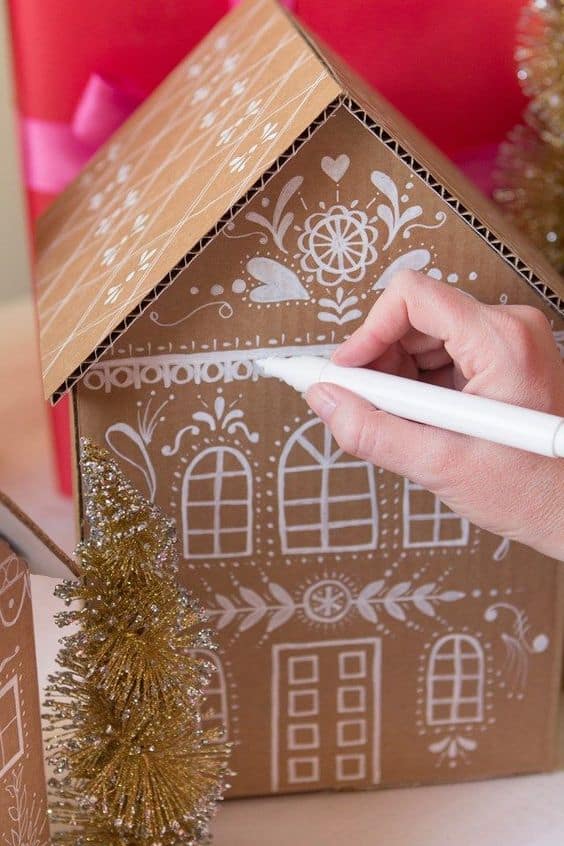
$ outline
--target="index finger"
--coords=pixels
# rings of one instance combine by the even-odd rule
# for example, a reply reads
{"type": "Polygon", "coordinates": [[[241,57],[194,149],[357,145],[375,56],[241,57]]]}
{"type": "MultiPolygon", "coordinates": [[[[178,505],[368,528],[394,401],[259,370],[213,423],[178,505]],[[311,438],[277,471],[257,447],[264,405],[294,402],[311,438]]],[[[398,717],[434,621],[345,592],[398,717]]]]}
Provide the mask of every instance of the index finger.
{"type": "Polygon", "coordinates": [[[460,357],[472,346],[469,342],[471,332],[475,340],[476,330],[481,324],[484,307],[470,296],[441,282],[419,273],[406,271],[395,276],[388,288],[380,297],[370,311],[364,323],[333,353],[333,361],[337,364],[347,366],[363,366],[377,359],[394,343],[400,340],[413,328],[424,334],[442,340],[448,353],[465,369],[460,357]]]}

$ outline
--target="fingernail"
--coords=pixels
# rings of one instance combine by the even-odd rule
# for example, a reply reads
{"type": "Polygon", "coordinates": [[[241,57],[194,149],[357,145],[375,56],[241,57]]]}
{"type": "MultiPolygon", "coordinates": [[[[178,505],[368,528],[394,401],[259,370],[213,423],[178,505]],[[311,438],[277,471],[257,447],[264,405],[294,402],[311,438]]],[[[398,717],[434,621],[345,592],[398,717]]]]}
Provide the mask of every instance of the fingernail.
{"type": "Polygon", "coordinates": [[[308,390],[305,397],[309,405],[318,417],[325,422],[329,421],[334,412],[337,407],[337,403],[331,390],[323,385],[316,385],[308,390]]]}

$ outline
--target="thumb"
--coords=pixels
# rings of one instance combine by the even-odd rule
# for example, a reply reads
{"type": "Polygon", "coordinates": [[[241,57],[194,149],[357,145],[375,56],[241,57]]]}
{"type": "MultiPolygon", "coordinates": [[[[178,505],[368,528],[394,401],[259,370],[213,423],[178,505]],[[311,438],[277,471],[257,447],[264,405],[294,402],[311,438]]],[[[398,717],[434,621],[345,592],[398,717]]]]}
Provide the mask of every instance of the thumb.
{"type": "Polygon", "coordinates": [[[466,436],[407,420],[377,409],[365,400],[342,388],[328,383],[322,383],[311,387],[306,393],[305,398],[312,410],[327,424],[339,446],[346,452],[392,472],[406,477],[430,490],[436,490],[449,486],[449,482],[464,459],[471,440],[466,436]]]}

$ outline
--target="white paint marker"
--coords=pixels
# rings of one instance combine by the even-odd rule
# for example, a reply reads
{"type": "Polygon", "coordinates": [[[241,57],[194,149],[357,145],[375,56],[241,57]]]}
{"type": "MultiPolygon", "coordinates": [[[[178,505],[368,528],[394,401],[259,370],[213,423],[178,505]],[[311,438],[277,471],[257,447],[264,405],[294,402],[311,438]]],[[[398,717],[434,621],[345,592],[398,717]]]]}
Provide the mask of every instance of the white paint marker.
{"type": "Polygon", "coordinates": [[[297,356],[290,358],[270,357],[256,361],[257,368],[263,375],[277,377],[303,393],[316,383],[331,383],[347,389],[364,398],[378,408],[403,418],[551,457],[564,457],[564,418],[515,406],[490,399],[405,378],[362,368],[340,367],[325,359],[312,356],[297,356]]]}

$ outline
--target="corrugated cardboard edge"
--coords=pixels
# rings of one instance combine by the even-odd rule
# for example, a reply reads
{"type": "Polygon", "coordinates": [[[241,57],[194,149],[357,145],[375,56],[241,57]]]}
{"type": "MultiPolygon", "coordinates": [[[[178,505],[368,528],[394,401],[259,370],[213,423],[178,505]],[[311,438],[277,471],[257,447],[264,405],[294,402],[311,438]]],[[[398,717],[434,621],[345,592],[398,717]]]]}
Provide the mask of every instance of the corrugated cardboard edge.
{"type": "MultiPolygon", "coordinates": [[[[34,521],[9,497],[0,490],[0,503],[24,526],[56,557],[60,560],[63,565],[68,568],[71,573],[77,576],[79,575],[79,570],[76,564],[34,521]]],[[[5,537],[12,548],[26,560],[26,556],[22,554],[16,542],[10,537],[5,537]]],[[[4,536],[0,527],[0,536],[4,536]]]]}
{"type": "Polygon", "coordinates": [[[261,190],[280,169],[284,163],[296,153],[343,103],[343,96],[339,95],[330,102],[309,125],[257,180],[249,189],[185,255],[127,316],[93,351],[70,375],[50,397],[50,401],[54,405],[79,381],[86,372],[119,338],[146,309],[173,283],[176,278],[232,220],[235,215],[261,190]]]}

